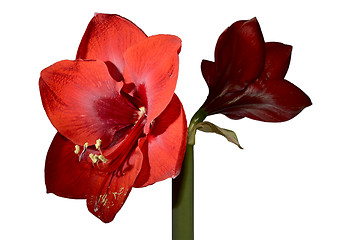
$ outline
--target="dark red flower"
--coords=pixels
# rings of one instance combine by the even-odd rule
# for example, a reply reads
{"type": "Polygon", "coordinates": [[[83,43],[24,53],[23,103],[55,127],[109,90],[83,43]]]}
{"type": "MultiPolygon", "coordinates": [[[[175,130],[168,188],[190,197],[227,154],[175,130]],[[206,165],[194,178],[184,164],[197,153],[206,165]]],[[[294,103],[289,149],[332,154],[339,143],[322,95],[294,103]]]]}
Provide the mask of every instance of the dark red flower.
{"type": "Polygon", "coordinates": [[[263,37],[261,30],[256,18],[246,21],[239,21],[234,23],[221,34],[216,45],[215,52],[215,62],[203,60],[201,66],[203,75],[209,88],[209,93],[207,99],[202,108],[209,115],[218,113],[222,113],[232,119],[239,119],[246,117],[261,121],[274,122],[286,121],[294,117],[306,107],[311,106],[311,100],[303,91],[291,83],[284,79],[289,66],[292,48],[291,46],[276,42],[269,42],[265,43],[263,37]]]}
{"type": "Polygon", "coordinates": [[[45,178],[47,191],[62,197],[86,199],[89,211],[106,223],[112,221],[131,191],[132,187],[143,187],[179,174],[185,149],[186,133],[186,119],[181,102],[174,93],[177,79],[179,62],[178,55],[182,43],[178,37],[169,35],[159,35],[147,37],[142,30],[128,20],[116,15],[97,14],[90,22],[78,49],[76,60],[72,61],[66,60],[58,62],[42,71],[39,83],[42,102],[49,119],[58,131],[54,138],[47,155],[45,169],[45,178]]]}

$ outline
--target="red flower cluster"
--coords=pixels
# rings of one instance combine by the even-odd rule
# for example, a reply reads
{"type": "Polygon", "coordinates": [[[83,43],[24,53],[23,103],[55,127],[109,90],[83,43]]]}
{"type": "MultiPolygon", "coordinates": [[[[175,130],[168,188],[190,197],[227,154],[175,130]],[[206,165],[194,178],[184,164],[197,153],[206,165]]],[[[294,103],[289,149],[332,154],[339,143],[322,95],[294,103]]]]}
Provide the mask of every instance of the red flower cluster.
{"type": "Polygon", "coordinates": [[[311,101],[307,95],[299,88],[284,79],[289,66],[292,47],[278,42],[269,42],[265,43],[263,37],[261,30],[256,18],[246,21],[239,21],[234,23],[221,34],[216,45],[215,52],[215,62],[203,60],[201,67],[203,75],[209,88],[209,93],[207,99],[202,108],[208,115],[221,113],[232,119],[240,119],[246,117],[258,120],[270,122],[279,122],[288,120],[294,117],[306,107],[311,106],[311,101]]]}
{"type": "Polygon", "coordinates": [[[178,74],[179,60],[178,56],[181,46],[181,41],[178,37],[169,35],[159,35],[147,37],[144,32],[128,20],[116,15],[97,14],[89,24],[78,49],[76,60],[72,61],[66,60],[58,62],[42,71],[39,83],[42,102],[47,115],[58,132],[54,138],[46,157],[45,176],[47,191],[62,197],[86,199],[89,211],[106,223],[112,221],[131,191],[132,187],[143,187],[179,174],[185,150],[186,134],[186,119],[182,105],[178,98],[174,93],[178,74]]]}

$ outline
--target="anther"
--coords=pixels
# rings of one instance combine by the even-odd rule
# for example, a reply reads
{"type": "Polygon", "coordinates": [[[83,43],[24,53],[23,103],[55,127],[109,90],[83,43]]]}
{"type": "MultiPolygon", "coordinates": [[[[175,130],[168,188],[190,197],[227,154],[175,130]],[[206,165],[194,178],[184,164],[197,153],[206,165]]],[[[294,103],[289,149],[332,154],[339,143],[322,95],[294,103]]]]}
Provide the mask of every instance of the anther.
{"type": "Polygon", "coordinates": [[[104,163],[105,163],[109,160],[107,159],[102,155],[101,154],[98,158],[104,163]]]}
{"type": "Polygon", "coordinates": [[[142,106],[141,108],[140,106],[138,113],[137,111],[138,117],[138,118],[135,123],[136,125],[137,123],[141,118],[144,114],[146,117],[146,110],[144,106],[142,106]]]}
{"type": "Polygon", "coordinates": [[[146,111],[145,107],[143,106],[139,108],[139,113],[138,113],[140,117],[144,115],[146,111]]]}
{"type": "Polygon", "coordinates": [[[77,154],[81,153],[80,152],[80,146],[79,145],[75,145],[75,149],[74,153],[77,154]]]}
{"type": "Polygon", "coordinates": [[[99,139],[97,140],[96,141],[95,147],[98,151],[100,149],[101,143],[102,142],[101,139],[99,139]]]}
{"type": "Polygon", "coordinates": [[[94,164],[98,162],[99,159],[98,156],[91,153],[90,152],[89,156],[92,161],[94,164]]]}
{"type": "Polygon", "coordinates": [[[96,155],[95,153],[95,155],[92,153],[91,153],[87,156],[89,156],[91,160],[94,164],[99,162],[100,161],[104,163],[105,163],[109,160],[107,159],[102,155],[96,155]]]}

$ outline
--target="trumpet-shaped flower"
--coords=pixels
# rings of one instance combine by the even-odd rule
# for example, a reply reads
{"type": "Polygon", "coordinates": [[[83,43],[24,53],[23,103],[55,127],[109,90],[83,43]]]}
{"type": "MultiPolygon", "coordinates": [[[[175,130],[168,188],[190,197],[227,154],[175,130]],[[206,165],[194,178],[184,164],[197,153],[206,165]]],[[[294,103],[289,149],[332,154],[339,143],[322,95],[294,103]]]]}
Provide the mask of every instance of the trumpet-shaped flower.
{"type": "Polygon", "coordinates": [[[90,22],[82,39],[74,61],[66,60],[58,62],[43,70],[39,82],[41,97],[44,108],[51,122],[58,131],[52,142],[47,155],[45,167],[45,179],[47,191],[62,197],[86,199],[88,210],[104,222],[111,222],[124,203],[133,187],[143,187],[179,174],[185,149],[186,133],[186,119],[181,102],[174,93],[178,74],[179,60],[178,56],[181,46],[181,41],[178,37],[170,35],[158,35],[147,37],[143,31],[130,21],[117,15],[97,14],[90,22]]]}
{"type": "Polygon", "coordinates": [[[256,18],[246,21],[239,21],[234,23],[221,34],[216,45],[215,52],[215,62],[203,60],[201,66],[203,75],[209,88],[209,94],[202,108],[208,115],[221,113],[232,119],[240,119],[246,117],[257,120],[269,122],[279,122],[288,120],[294,117],[306,107],[311,105],[311,100],[303,91],[288,81],[284,79],[289,66],[292,47],[278,42],[269,42],[265,43],[263,37],[261,30],[256,18]]]}

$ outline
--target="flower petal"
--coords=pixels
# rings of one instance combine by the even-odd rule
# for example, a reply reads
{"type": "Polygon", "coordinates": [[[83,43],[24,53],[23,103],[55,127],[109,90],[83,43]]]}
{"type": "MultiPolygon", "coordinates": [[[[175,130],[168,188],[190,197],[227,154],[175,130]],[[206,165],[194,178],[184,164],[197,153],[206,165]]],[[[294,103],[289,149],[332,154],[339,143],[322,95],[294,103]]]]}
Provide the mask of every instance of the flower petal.
{"type": "Polygon", "coordinates": [[[175,89],[178,75],[179,61],[178,53],[179,53],[181,45],[181,41],[178,37],[170,35],[155,35],[157,36],[152,36],[134,45],[127,50],[125,54],[125,64],[124,77],[127,89],[126,91],[135,90],[135,94],[141,99],[146,108],[148,121],[149,123],[159,115],[164,110],[171,100],[175,89]]]}
{"type": "Polygon", "coordinates": [[[124,68],[124,60],[123,56],[125,51],[131,46],[147,37],[145,33],[133,23],[127,19],[117,15],[107,14],[96,14],[90,22],[86,30],[79,46],[76,58],[79,59],[96,59],[104,61],[109,68],[111,76],[118,81],[122,79],[122,75],[124,68]]]}
{"type": "Polygon", "coordinates": [[[124,127],[134,124],[138,117],[138,110],[127,98],[120,94],[120,90],[123,83],[117,82],[111,78],[105,64],[99,61],[82,61],[84,60],[70,61],[66,60],[57,63],[43,70],[41,76],[39,83],[41,96],[44,108],[50,120],[55,127],[62,135],[71,140],[75,144],[82,145],[87,141],[90,145],[95,144],[96,139],[101,139],[104,146],[110,143],[116,131],[124,127]]]}
{"type": "Polygon", "coordinates": [[[87,198],[87,204],[88,210],[102,221],[107,223],[112,221],[117,213],[122,207],[130,192],[141,168],[142,162],[142,154],[140,148],[137,146],[127,161],[116,171],[110,173],[104,172],[93,171],[89,183],[89,190],[87,198]]]}
{"type": "Polygon", "coordinates": [[[240,21],[236,22],[223,32],[219,38],[215,50],[215,62],[217,67],[217,71],[219,75],[223,85],[235,91],[238,91],[243,89],[250,83],[256,79],[263,71],[265,59],[265,45],[262,33],[259,24],[255,18],[247,21],[240,21]]]}
{"type": "Polygon", "coordinates": [[[301,112],[304,108],[309,106],[312,104],[310,98],[300,89],[291,83],[285,80],[271,80],[265,81],[257,80],[255,83],[249,86],[241,98],[226,109],[221,112],[232,119],[239,119],[244,117],[267,122],[280,122],[289,120],[301,112]]]}
{"type": "Polygon", "coordinates": [[[263,74],[266,79],[280,80],[285,78],[285,76],[289,67],[291,57],[292,47],[292,46],[276,42],[267,42],[266,45],[266,57],[264,70],[263,74]]]}
{"type": "Polygon", "coordinates": [[[207,60],[203,60],[201,64],[201,68],[202,74],[210,90],[212,88],[216,85],[216,64],[213,62],[207,60]]]}
{"type": "Polygon", "coordinates": [[[168,178],[170,177],[175,178],[180,172],[181,167],[185,152],[187,127],[186,117],[181,103],[177,96],[174,94],[173,98],[165,110],[155,119],[148,136],[147,141],[143,146],[142,151],[144,155],[144,160],[142,168],[134,186],[135,187],[143,187],[168,178]]]}
{"type": "Polygon", "coordinates": [[[48,151],[45,166],[45,182],[48,193],[53,193],[61,197],[80,199],[86,198],[87,191],[91,166],[90,164],[84,161],[79,162],[79,158],[77,154],[74,153],[75,148],[75,144],[65,138],[61,134],[57,133],[54,138],[48,151]]]}

